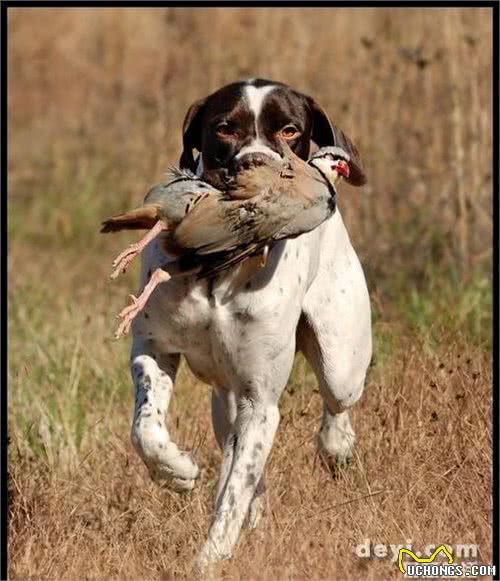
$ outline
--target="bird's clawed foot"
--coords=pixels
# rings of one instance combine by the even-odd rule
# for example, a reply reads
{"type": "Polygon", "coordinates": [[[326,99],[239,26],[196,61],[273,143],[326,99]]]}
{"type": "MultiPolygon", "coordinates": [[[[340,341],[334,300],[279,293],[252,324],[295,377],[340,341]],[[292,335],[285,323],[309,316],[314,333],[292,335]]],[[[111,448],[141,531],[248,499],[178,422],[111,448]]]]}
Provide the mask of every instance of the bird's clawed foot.
{"type": "Polygon", "coordinates": [[[121,272],[125,273],[129,265],[137,255],[139,255],[142,250],[140,243],[134,243],[129,246],[126,250],[116,257],[112,264],[114,269],[110,277],[115,280],[121,272]]]}
{"type": "Polygon", "coordinates": [[[141,301],[142,294],[139,298],[133,295],[129,295],[132,300],[132,304],[131,304],[126,307],[119,313],[118,318],[121,318],[122,320],[118,328],[115,333],[115,338],[118,339],[122,336],[129,333],[132,322],[139,313],[144,307],[146,301],[141,301]]]}
{"type": "Polygon", "coordinates": [[[124,335],[128,334],[133,321],[144,308],[151,295],[155,289],[161,282],[165,282],[171,278],[169,273],[159,268],[154,271],[139,297],[131,295],[132,303],[123,309],[118,316],[122,320],[115,334],[115,338],[119,338],[124,335]]]}
{"type": "Polygon", "coordinates": [[[135,257],[139,255],[149,243],[159,235],[163,231],[167,229],[167,226],[160,220],[158,220],[151,230],[140,240],[136,243],[132,244],[115,259],[112,264],[114,269],[111,275],[111,279],[116,279],[121,272],[125,273],[129,265],[135,257]]]}

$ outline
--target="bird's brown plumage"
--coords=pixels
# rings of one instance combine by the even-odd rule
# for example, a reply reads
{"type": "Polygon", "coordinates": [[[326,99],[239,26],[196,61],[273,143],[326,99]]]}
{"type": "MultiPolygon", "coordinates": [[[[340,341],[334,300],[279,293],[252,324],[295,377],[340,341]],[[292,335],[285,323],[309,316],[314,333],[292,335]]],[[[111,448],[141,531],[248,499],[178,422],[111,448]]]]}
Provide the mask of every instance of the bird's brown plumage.
{"type": "MultiPolygon", "coordinates": [[[[150,229],[144,238],[124,251],[115,261],[113,278],[126,269],[131,260],[141,252],[151,240],[160,235],[163,249],[178,259],[166,263],[155,271],[140,297],[134,299],[134,303],[120,313],[122,321],[117,334],[127,333],[132,321],[142,309],[157,285],[173,276],[181,274],[194,274],[199,278],[208,277],[239,263],[246,258],[263,251],[266,258],[269,246],[276,240],[293,237],[315,229],[335,211],[335,195],[334,182],[318,167],[313,167],[296,156],[284,142],[284,159],[279,161],[270,159],[268,163],[248,167],[229,179],[226,192],[212,188],[199,180],[181,177],[180,182],[192,182],[192,191],[184,188],[168,189],[171,182],[154,187],[146,198],[146,205],[104,221],[101,231],[105,232],[146,227],[150,229]]],[[[327,162],[326,171],[334,170],[327,162]]]]}
{"type": "Polygon", "coordinates": [[[155,202],[103,221],[102,233],[124,229],[151,228],[160,219],[165,228],[161,235],[162,248],[169,254],[180,258],[177,265],[169,264],[178,271],[198,269],[202,277],[227,267],[260,250],[277,239],[297,236],[314,228],[330,215],[334,208],[331,186],[318,170],[294,154],[287,144],[283,143],[284,159],[280,160],[269,159],[265,164],[261,161],[242,170],[227,179],[227,191],[212,190],[202,195],[181,193],[190,199],[181,215],[177,211],[175,220],[169,220],[169,210],[172,206],[172,196],[167,185],[155,202]]]}
{"type": "Polygon", "coordinates": [[[229,193],[231,199],[220,199],[216,196],[209,196],[197,205],[188,213],[165,243],[167,252],[171,243],[185,254],[183,262],[190,265],[196,260],[200,262],[200,275],[207,276],[224,269],[261,250],[267,245],[280,238],[296,236],[310,230],[327,218],[331,209],[324,201],[331,197],[325,180],[317,170],[299,158],[287,147],[284,162],[271,160],[267,164],[242,170],[229,183],[229,193]],[[311,218],[310,210],[321,202],[322,216],[313,216],[313,223],[308,222],[311,218]]]}

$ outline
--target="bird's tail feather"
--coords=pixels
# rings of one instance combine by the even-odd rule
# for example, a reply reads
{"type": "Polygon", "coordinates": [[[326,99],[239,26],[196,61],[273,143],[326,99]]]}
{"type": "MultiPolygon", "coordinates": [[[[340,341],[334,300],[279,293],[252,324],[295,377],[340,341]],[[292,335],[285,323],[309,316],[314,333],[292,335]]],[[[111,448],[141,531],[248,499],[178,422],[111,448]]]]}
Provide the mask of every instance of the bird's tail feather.
{"type": "Polygon", "coordinates": [[[100,232],[103,233],[115,232],[123,230],[150,229],[155,225],[159,218],[158,214],[158,210],[156,206],[147,206],[138,208],[125,213],[114,216],[107,219],[102,222],[100,232]]]}

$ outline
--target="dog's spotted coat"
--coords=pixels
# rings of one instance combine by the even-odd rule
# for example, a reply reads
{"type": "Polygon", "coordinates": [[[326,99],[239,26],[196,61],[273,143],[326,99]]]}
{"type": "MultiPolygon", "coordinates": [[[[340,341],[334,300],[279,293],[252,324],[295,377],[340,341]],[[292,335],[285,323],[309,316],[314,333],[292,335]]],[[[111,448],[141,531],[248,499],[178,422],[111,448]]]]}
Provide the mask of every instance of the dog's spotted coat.
{"type": "MultiPolygon", "coordinates": [[[[265,508],[263,471],[279,422],[278,402],[289,378],[296,350],[301,349],[317,375],[324,406],[318,440],[319,449],[325,458],[342,462],[350,458],[354,436],[347,410],[360,398],[371,353],[371,328],[369,299],[363,272],[338,210],[331,218],[314,231],[295,239],[278,242],[271,250],[265,268],[260,267],[260,258],[253,258],[211,280],[196,281],[194,277],[175,278],[160,286],[152,296],[144,312],[134,321],[131,366],[136,395],[132,432],[132,442],[155,480],[165,481],[178,490],[192,490],[199,473],[198,466],[188,453],[181,451],[171,439],[168,430],[168,409],[180,356],[184,355],[195,376],[212,386],[212,414],[215,436],[223,451],[223,460],[215,498],[215,510],[208,537],[197,558],[199,568],[231,555],[245,520],[249,526],[255,527],[265,508]]],[[[285,109],[300,126],[300,107],[293,116],[296,93],[287,87],[262,81],[249,81],[224,88],[209,104],[200,122],[201,132],[221,107],[253,115],[253,125],[244,125],[248,137],[232,149],[231,158],[236,159],[240,151],[278,154],[262,119],[269,123],[277,103],[289,99],[285,109]]],[[[164,258],[157,241],[153,241],[144,252],[141,279],[141,288],[164,258]]],[[[213,164],[209,157],[214,147],[206,140],[200,145],[203,164],[213,164]]]]}

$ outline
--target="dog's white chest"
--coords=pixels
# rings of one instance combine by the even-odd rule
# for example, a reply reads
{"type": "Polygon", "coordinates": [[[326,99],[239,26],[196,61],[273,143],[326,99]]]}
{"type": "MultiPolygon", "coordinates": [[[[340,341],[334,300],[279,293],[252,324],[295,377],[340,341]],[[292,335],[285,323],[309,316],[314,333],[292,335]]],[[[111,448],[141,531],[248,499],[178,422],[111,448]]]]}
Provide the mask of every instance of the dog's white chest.
{"type": "MultiPolygon", "coordinates": [[[[309,282],[311,266],[309,254],[304,248],[305,239],[301,238],[278,243],[270,254],[266,268],[260,268],[258,264],[259,258],[250,259],[239,269],[231,270],[216,277],[213,281],[205,280],[198,281],[193,277],[177,277],[161,285],[151,297],[144,311],[134,323],[134,334],[159,343],[167,352],[183,354],[192,370],[199,378],[208,383],[225,384],[247,367],[253,352],[271,356],[282,348],[284,344],[294,339],[295,330],[301,309],[301,304],[309,282]]],[[[165,261],[165,257],[154,242],[145,250],[143,266],[143,280],[147,279],[150,272],[165,261]]]]}

